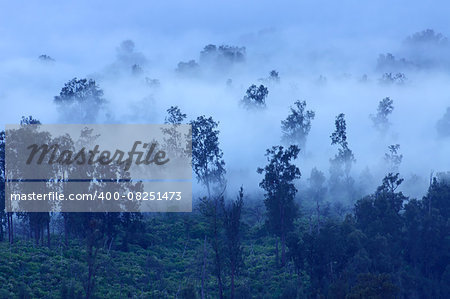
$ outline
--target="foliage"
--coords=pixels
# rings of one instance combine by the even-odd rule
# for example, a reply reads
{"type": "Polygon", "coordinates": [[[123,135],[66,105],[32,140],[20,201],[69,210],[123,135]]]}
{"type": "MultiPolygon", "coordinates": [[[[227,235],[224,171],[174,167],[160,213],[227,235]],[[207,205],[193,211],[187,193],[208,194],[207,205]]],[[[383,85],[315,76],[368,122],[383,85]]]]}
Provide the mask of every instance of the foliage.
{"type": "Polygon", "coordinates": [[[246,109],[261,109],[266,107],[266,105],[265,100],[269,92],[267,88],[263,85],[258,86],[254,85],[252,85],[247,89],[246,94],[242,100],[242,103],[246,109]]]}
{"type": "Polygon", "coordinates": [[[336,117],[335,124],[335,130],[330,137],[333,145],[339,145],[338,152],[330,161],[330,189],[333,194],[338,194],[344,192],[342,191],[351,192],[353,181],[350,176],[350,172],[355,159],[352,151],[349,147],[347,139],[347,128],[345,119],[345,115],[342,113],[336,117]]]}
{"type": "Polygon", "coordinates": [[[281,264],[285,265],[285,249],[287,233],[293,228],[293,223],[298,209],[294,201],[294,198],[297,191],[293,181],[300,178],[301,174],[299,168],[294,164],[291,161],[296,159],[300,150],[297,146],[293,145],[286,149],[281,146],[274,146],[266,151],[266,156],[269,163],[263,168],[258,168],[258,173],[263,173],[264,177],[259,186],[265,190],[265,197],[264,202],[268,213],[267,224],[271,232],[279,236],[281,240],[282,249],[281,264]]]}
{"type": "Polygon", "coordinates": [[[224,174],[226,173],[224,160],[222,159],[223,153],[219,146],[219,136],[218,122],[215,122],[212,117],[206,118],[205,116],[201,116],[191,122],[192,130],[192,161],[193,169],[197,177],[198,181],[206,187],[208,192],[209,197],[211,193],[211,188],[215,186],[221,188],[225,185],[224,174]]]}
{"type": "Polygon", "coordinates": [[[390,114],[392,114],[394,108],[393,104],[393,100],[388,97],[386,97],[379,102],[376,115],[370,115],[371,120],[372,120],[374,127],[380,132],[384,134],[386,133],[390,126],[390,123],[388,118],[390,114]]]}
{"type": "Polygon", "coordinates": [[[286,119],[281,122],[282,123],[283,141],[299,145],[302,149],[306,143],[306,139],[311,129],[311,123],[315,116],[315,112],[310,110],[305,111],[306,109],[306,101],[297,101],[294,103],[295,107],[290,107],[291,112],[286,119]]]}
{"type": "Polygon", "coordinates": [[[448,107],[445,113],[441,119],[437,122],[437,126],[436,126],[438,133],[441,137],[446,137],[450,136],[450,107],[448,107]]]}
{"type": "Polygon", "coordinates": [[[106,101],[103,97],[103,90],[99,88],[95,81],[92,79],[79,79],[75,78],[65,83],[59,95],[54,97],[54,102],[58,107],[63,119],[65,122],[76,121],[86,123],[94,123],[100,111],[105,105],[106,101]]]}

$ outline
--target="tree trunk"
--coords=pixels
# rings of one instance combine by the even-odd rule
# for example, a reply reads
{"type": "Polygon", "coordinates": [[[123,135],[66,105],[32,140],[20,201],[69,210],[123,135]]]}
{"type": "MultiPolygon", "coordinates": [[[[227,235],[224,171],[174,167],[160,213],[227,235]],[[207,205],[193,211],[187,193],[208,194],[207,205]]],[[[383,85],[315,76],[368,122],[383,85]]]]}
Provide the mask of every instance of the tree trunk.
{"type": "Polygon", "coordinates": [[[11,213],[7,212],[7,217],[8,233],[8,240],[11,245],[12,243],[12,222],[10,220],[10,214],[11,213]]]}
{"type": "Polygon", "coordinates": [[[276,239],[276,245],[275,249],[276,257],[276,265],[278,268],[279,262],[279,250],[278,246],[279,240],[277,236],[276,239]]]}
{"type": "Polygon", "coordinates": [[[285,251],[286,245],[286,238],[284,230],[283,229],[281,236],[281,250],[282,248],[281,257],[281,264],[284,268],[286,261],[286,255],[285,251]]]}
{"type": "Polygon", "coordinates": [[[68,222],[67,217],[69,216],[64,217],[64,216],[63,214],[64,222],[64,242],[67,247],[68,243],[68,222]]]}
{"type": "Polygon", "coordinates": [[[39,228],[41,236],[40,238],[41,242],[41,246],[44,246],[44,228],[43,223],[40,223],[39,226],[39,228]]]}
{"type": "Polygon", "coordinates": [[[217,276],[219,288],[219,298],[222,299],[223,297],[223,286],[222,282],[221,273],[220,258],[218,250],[216,248],[215,252],[216,251],[217,269],[217,276]]]}
{"type": "Polygon", "coordinates": [[[215,208],[214,215],[214,247],[216,263],[216,275],[218,280],[219,292],[219,298],[222,299],[223,297],[223,287],[221,275],[221,260],[219,251],[218,228],[218,209],[219,209],[218,205],[219,199],[215,197],[214,208],[215,208]]]}
{"type": "Polygon", "coordinates": [[[320,207],[319,202],[320,201],[316,200],[316,204],[317,216],[317,229],[316,227],[317,233],[319,233],[320,227],[320,207]]]}
{"type": "Polygon", "coordinates": [[[47,245],[49,249],[50,247],[50,218],[47,222],[47,245]]]}
{"type": "Polygon", "coordinates": [[[204,240],[203,257],[202,275],[201,282],[201,298],[204,299],[205,299],[204,284],[205,280],[206,264],[206,234],[204,240]]]}
{"type": "Polygon", "coordinates": [[[285,263],[285,251],[286,235],[285,237],[286,232],[285,223],[285,219],[284,206],[282,206],[281,209],[281,223],[280,227],[281,233],[281,245],[282,249],[281,260],[281,266],[284,267],[285,263]]]}
{"type": "Polygon", "coordinates": [[[87,255],[88,271],[88,275],[86,285],[86,299],[90,299],[92,296],[95,284],[96,272],[98,266],[96,264],[96,259],[98,252],[99,248],[95,246],[94,241],[95,243],[95,237],[93,232],[91,232],[91,234],[88,238],[87,243],[88,241],[87,248],[87,255]]]}
{"type": "Polygon", "coordinates": [[[40,232],[39,227],[36,223],[35,225],[35,229],[34,227],[35,235],[35,245],[38,246],[39,246],[39,244],[40,232]]]}
{"type": "Polygon", "coordinates": [[[1,216],[0,219],[0,242],[2,242],[4,238],[3,226],[2,221],[3,223],[3,216],[1,216]]]}
{"type": "Polygon", "coordinates": [[[235,275],[235,264],[236,263],[232,262],[231,267],[231,299],[234,299],[235,289],[234,281],[235,275]]]}

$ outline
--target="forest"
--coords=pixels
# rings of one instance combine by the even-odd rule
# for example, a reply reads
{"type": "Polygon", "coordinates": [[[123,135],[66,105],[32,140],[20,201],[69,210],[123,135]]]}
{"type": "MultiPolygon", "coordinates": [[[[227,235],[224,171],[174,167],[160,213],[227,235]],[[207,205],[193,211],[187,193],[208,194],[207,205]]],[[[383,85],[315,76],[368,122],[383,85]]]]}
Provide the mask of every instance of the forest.
{"type": "MultiPolygon", "coordinates": [[[[421,30],[373,49],[362,42],[357,46],[351,44],[320,48],[324,40],[292,42],[292,36],[268,28],[236,39],[189,35],[183,38],[196,38],[183,48],[153,44],[149,48],[161,47],[160,53],[146,50],[141,38],[114,40],[115,50],[108,46],[85,57],[67,58],[65,47],[36,54],[7,62],[0,60],[0,78],[8,78],[9,86],[0,86],[1,124],[16,123],[25,131],[47,124],[142,124],[191,125],[191,133],[183,137],[167,131],[178,153],[192,158],[192,212],[7,212],[6,197],[8,136],[3,126],[0,133],[0,298],[284,298],[450,298],[450,106],[448,85],[450,65],[450,42],[445,35],[432,29],[421,30]],[[348,58],[353,46],[362,51],[348,58]],[[191,152],[182,147],[183,141],[189,145],[191,152]]],[[[162,156],[151,161],[163,164],[162,156]]],[[[143,188],[138,183],[128,188],[143,188]]]]}

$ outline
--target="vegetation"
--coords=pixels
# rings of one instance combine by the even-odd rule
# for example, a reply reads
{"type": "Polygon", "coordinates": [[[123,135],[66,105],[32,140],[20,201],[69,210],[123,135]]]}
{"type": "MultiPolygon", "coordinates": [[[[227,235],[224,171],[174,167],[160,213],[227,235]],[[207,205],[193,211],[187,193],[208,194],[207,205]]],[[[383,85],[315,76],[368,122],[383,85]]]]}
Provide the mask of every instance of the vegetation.
{"type": "MultiPolygon", "coordinates": [[[[285,265],[276,258],[275,237],[267,228],[272,217],[264,224],[258,224],[250,212],[251,207],[246,205],[242,189],[235,200],[219,214],[218,230],[219,252],[223,257],[221,275],[224,298],[294,298],[324,296],[331,298],[366,298],[370,297],[405,298],[445,298],[448,293],[450,246],[448,242],[450,207],[450,181],[443,175],[434,178],[427,195],[421,200],[409,199],[396,189],[402,183],[398,174],[388,174],[375,193],[357,201],[353,212],[342,218],[331,216],[324,217],[321,226],[316,229],[316,221],[311,221],[303,209],[296,218],[286,239],[287,248],[285,265]]],[[[0,243],[0,277],[2,298],[127,298],[201,298],[202,291],[206,299],[219,297],[218,279],[215,258],[215,245],[208,243],[213,234],[210,220],[198,211],[191,214],[150,214],[134,220],[134,229],[126,229],[125,218],[116,223],[115,237],[110,245],[102,241],[102,225],[113,219],[92,216],[90,224],[99,227],[85,235],[71,235],[67,246],[60,228],[64,221],[61,215],[53,215],[51,244],[44,246],[37,245],[30,241],[25,222],[15,226],[16,237],[13,243],[5,241],[0,243]],[[126,238],[129,246],[122,246],[126,238]]],[[[295,202],[302,207],[302,202],[296,197],[295,202]]]]}

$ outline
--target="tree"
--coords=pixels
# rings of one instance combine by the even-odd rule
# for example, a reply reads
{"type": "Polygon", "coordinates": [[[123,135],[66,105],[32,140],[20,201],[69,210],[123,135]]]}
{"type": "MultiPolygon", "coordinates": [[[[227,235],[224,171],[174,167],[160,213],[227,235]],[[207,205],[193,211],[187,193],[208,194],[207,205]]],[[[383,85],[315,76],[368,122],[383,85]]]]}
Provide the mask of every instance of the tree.
{"type": "Polygon", "coordinates": [[[88,230],[86,241],[86,258],[88,269],[87,274],[83,282],[83,286],[86,294],[86,299],[89,299],[93,297],[97,273],[100,266],[97,260],[98,253],[100,248],[101,241],[103,240],[103,235],[99,227],[99,222],[97,218],[92,217],[87,224],[89,228],[88,230]]]}
{"type": "Polygon", "coordinates": [[[280,81],[279,72],[275,71],[277,70],[273,70],[269,72],[269,76],[268,77],[259,79],[258,81],[264,84],[270,85],[274,83],[279,83],[280,81]]]}
{"type": "Polygon", "coordinates": [[[172,106],[167,110],[168,114],[165,119],[165,124],[170,126],[162,128],[163,134],[167,136],[164,140],[167,150],[171,153],[177,156],[181,156],[185,153],[185,149],[183,148],[182,139],[182,135],[179,131],[179,127],[182,122],[186,119],[186,114],[182,113],[178,106],[172,106]]]}
{"type": "Polygon", "coordinates": [[[435,32],[433,29],[427,29],[422,31],[414,33],[411,37],[410,35],[406,40],[406,43],[412,46],[423,44],[431,44],[437,46],[443,46],[448,44],[448,40],[445,36],[440,33],[435,32]]]}
{"type": "Polygon", "coordinates": [[[285,149],[281,146],[274,146],[266,151],[266,155],[268,163],[264,168],[258,168],[257,172],[261,174],[264,173],[264,177],[259,185],[266,191],[264,201],[268,214],[268,218],[267,223],[271,231],[280,237],[282,249],[281,263],[284,267],[286,260],[285,250],[287,233],[292,229],[294,220],[298,212],[298,208],[294,201],[294,198],[297,191],[293,181],[300,178],[301,174],[299,168],[290,162],[296,159],[300,150],[297,146],[292,145],[285,149]]]}
{"type": "Polygon", "coordinates": [[[191,61],[183,62],[179,62],[176,69],[176,72],[180,74],[184,74],[192,76],[194,75],[198,75],[200,71],[200,67],[198,63],[194,60],[189,60],[191,61]]]}
{"type": "MultiPolygon", "coordinates": [[[[223,298],[223,278],[222,280],[223,264],[224,260],[223,255],[224,250],[223,235],[222,237],[224,225],[223,226],[224,216],[224,199],[221,193],[219,196],[209,197],[202,197],[200,204],[200,210],[201,214],[205,217],[207,225],[207,232],[210,236],[211,241],[210,242],[212,246],[214,253],[214,272],[217,278],[219,294],[219,298],[223,298]]],[[[206,235],[205,238],[206,241],[206,235]]]]}
{"type": "Polygon", "coordinates": [[[302,149],[305,145],[307,137],[311,129],[311,123],[315,116],[315,112],[309,110],[305,112],[306,106],[306,101],[297,101],[294,103],[295,107],[290,107],[291,112],[286,119],[281,122],[282,124],[283,141],[290,143],[299,145],[302,149]]]}
{"type": "Polygon", "coordinates": [[[242,250],[241,241],[241,214],[244,203],[243,199],[244,195],[243,189],[241,186],[238,196],[236,200],[231,202],[228,206],[225,206],[224,215],[224,223],[227,247],[227,255],[231,279],[231,288],[230,294],[232,299],[235,297],[235,277],[240,268],[243,264],[242,250]]]}
{"type": "Polygon", "coordinates": [[[44,54],[43,54],[38,57],[38,60],[39,58],[40,62],[45,63],[53,63],[56,61],[53,58],[48,55],[44,54]]]}
{"type": "Polygon", "coordinates": [[[391,145],[388,147],[389,151],[390,152],[385,154],[385,162],[388,164],[389,168],[389,172],[395,173],[398,172],[399,167],[402,161],[403,155],[399,153],[400,145],[398,144],[394,144],[396,145],[391,145]]]}
{"type": "Polygon", "coordinates": [[[265,100],[269,92],[267,88],[263,85],[258,86],[254,85],[252,85],[247,89],[246,94],[242,100],[242,103],[246,109],[261,109],[266,107],[266,105],[265,100]]]}
{"type": "Polygon", "coordinates": [[[437,123],[436,127],[438,132],[439,136],[444,137],[449,137],[450,135],[450,107],[448,107],[445,114],[443,116],[437,123]]]}
{"type": "Polygon", "coordinates": [[[274,70],[270,71],[269,75],[269,79],[274,82],[278,83],[280,81],[279,72],[275,71],[277,70],[274,70]]]}
{"type": "Polygon", "coordinates": [[[131,74],[135,76],[139,76],[143,74],[144,72],[143,68],[138,64],[134,64],[133,66],[132,64],[131,70],[131,74]]]}
{"type": "Polygon", "coordinates": [[[326,180],[325,175],[320,171],[316,169],[318,168],[313,168],[310,175],[309,181],[309,185],[308,194],[313,201],[314,201],[316,205],[317,221],[317,230],[320,230],[321,218],[320,220],[321,214],[321,206],[320,206],[324,199],[326,192],[326,186],[324,185],[326,180]]]}
{"type": "Polygon", "coordinates": [[[341,185],[343,182],[345,187],[350,188],[353,183],[353,181],[350,176],[350,172],[353,164],[355,160],[353,153],[348,145],[346,127],[345,115],[342,113],[336,117],[335,124],[336,129],[335,130],[330,137],[332,141],[331,144],[339,146],[338,151],[334,158],[330,160],[331,164],[330,171],[330,179],[332,186],[330,187],[336,191],[342,187],[341,185]],[[344,180],[342,183],[342,179],[344,180]]]}
{"type": "Polygon", "coordinates": [[[414,67],[416,65],[410,61],[405,59],[406,58],[396,58],[393,54],[389,53],[385,53],[387,54],[380,54],[377,60],[377,70],[384,71],[388,71],[401,70],[414,67]]]}
{"type": "Polygon", "coordinates": [[[200,53],[200,63],[202,66],[212,67],[217,69],[223,72],[228,70],[234,65],[245,61],[246,51],[245,47],[241,47],[225,45],[218,46],[211,44],[204,47],[204,48],[200,53]]]}
{"type": "Polygon", "coordinates": [[[134,65],[141,67],[141,66],[145,66],[148,62],[146,58],[142,53],[135,50],[135,43],[131,40],[123,40],[117,49],[116,57],[117,57],[116,65],[122,68],[128,70],[131,66],[132,70],[134,65]]]}
{"type": "Polygon", "coordinates": [[[167,110],[168,116],[166,116],[165,120],[165,124],[181,124],[186,118],[187,117],[186,114],[182,113],[178,106],[172,106],[168,109],[167,110]]]}
{"type": "Polygon", "coordinates": [[[192,165],[198,181],[207,188],[208,197],[211,197],[211,188],[214,186],[221,188],[223,188],[225,184],[225,180],[224,176],[226,172],[225,167],[225,163],[223,159],[223,153],[219,146],[219,140],[218,136],[220,132],[217,128],[219,123],[215,121],[210,117],[200,116],[196,120],[191,121],[192,131],[192,165]]]}
{"type": "Polygon", "coordinates": [[[401,212],[403,205],[408,199],[402,192],[397,192],[397,190],[403,181],[398,174],[389,173],[383,180],[382,185],[378,187],[375,193],[358,201],[355,206],[355,216],[358,227],[369,237],[375,237],[376,235],[387,236],[390,241],[400,241],[400,235],[402,228],[402,221],[401,212]]]}
{"type": "Polygon", "coordinates": [[[417,263],[423,275],[430,278],[441,277],[445,272],[450,260],[450,243],[442,240],[449,240],[450,236],[450,173],[438,173],[432,180],[431,184],[427,193],[418,206],[419,223],[415,223],[415,219],[411,217],[407,220],[413,220],[409,223],[408,227],[418,224],[418,231],[413,231],[408,240],[410,244],[416,244],[415,251],[411,252],[413,258],[417,263]]]}
{"type": "Polygon", "coordinates": [[[199,182],[204,185],[207,189],[208,196],[201,199],[201,213],[207,220],[209,231],[212,236],[211,242],[214,252],[215,273],[218,281],[219,297],[223,299],[222,266],[223,261],[221,235],[223,227],[223,193],[226,185],[224,176],[226,172],[223,158],[223,153],[219,146],[219,140],[218,138],[219,130],[217,130],[218,124],[210,117],[201,116],[191,122],[192,130],[192,166],[199,182]],[[219,191],[219,192],[212,195],[212,191],[219,191]]]}
{"type": "Polygon", "coordinates": [[[60,93],[59,96],[55,96],[54,102],[58,107],[59,112],[62,114],[61,117],[64,121],[69,122],[75,121],[76,122],[91,123],[95,122],[101,109],[104,108],[106,101],[103,97],[103,90],[99,88],[95,81],[92,79],[80,79],[74,78],[65,84],[60,93]]]}
{"type": "MultiPolygon", "coordinates": [[[[7,215],[5,211],[5,178],[6,180],[5,173],[5,131],[0,131],[0,242],[3,241],[4,235],[3,231],[5,215],[7,215]]],[[[9,216],[8,214],[8,223],[9,221],[9,216]]],[[[8,232],[9,230],[9,225],[8,227],[8,232]]],[[[11,238],[11,236],[8,237],[11,238]]]]}
{"type": "Polygon", "coordinates": [[[379,81],[381,84],[390,85],[394,84],[398,85],[402,85],[406,83],[407,79],[405,74],[403,73],[395,73],[388,72],[390,73],[384,73],[379,81]]]}
{"type": "MultiPolygon", "coordinates": [[[[20,128],[16,130],[11,130],[8,132],[9,146],[7,150],[9,155],[18,159],[21,155],[18,151],[24,151],[27,145],[33,142],[50,144],[51,135],[47,132],[38,132],[37,127],[41,124],[39,120],[35,119],[31,116],[27,117],[22,117],[20,124],[20,128]]],[[[30,231],[30,235],[34,237],[36,246],[39,245],[40,240],[42,245],[44,241],[44,230],[47,229],[47,246],[50,247],[50,221],[51,217],[49,212],[31,212],[27,211],[27,207],[33,203],[20,201],[18,207],[26,212],[18,212],[16,216],[28,222],[30,231]]],[[[9,179],[19,179],[19,180],[32,178],[36,169],[26,169],[22,167],[17,167],[12,162],[7,169],[9,179]]],[[[19,184],[15,187],[21,188],[20,192],[27,193],[34,192],[43,194],[52,190],[53,186],[50,182],[46,184],[39,184],[31,186],[28,184],[19,184]]],[[[55,176],[55,169],[51,166],[43,164],[39,166],[39,173],[46,175],[45,179],[49,180],[55,176]]],[[[39,204],[44,205],[50,208],[53,203],[47,201],[43,201],[39,204]]],[[[11,215],[11,225],[12,227],[12,213],[11,215]]],[[[10,161],[14,161],[13,157],[10,161]]]]}
{"type": "Polygon", "coordinates": [[[370,115],[370,117],[372,121],[374,126],[380,133],[385,134],[389,128],[390,127],[390,123],[388,118],[391,113],[393,112],[394,108],[393,104],[393,100],[388,97],[386,97],[379,102],[376,115],[370,115]]]}

